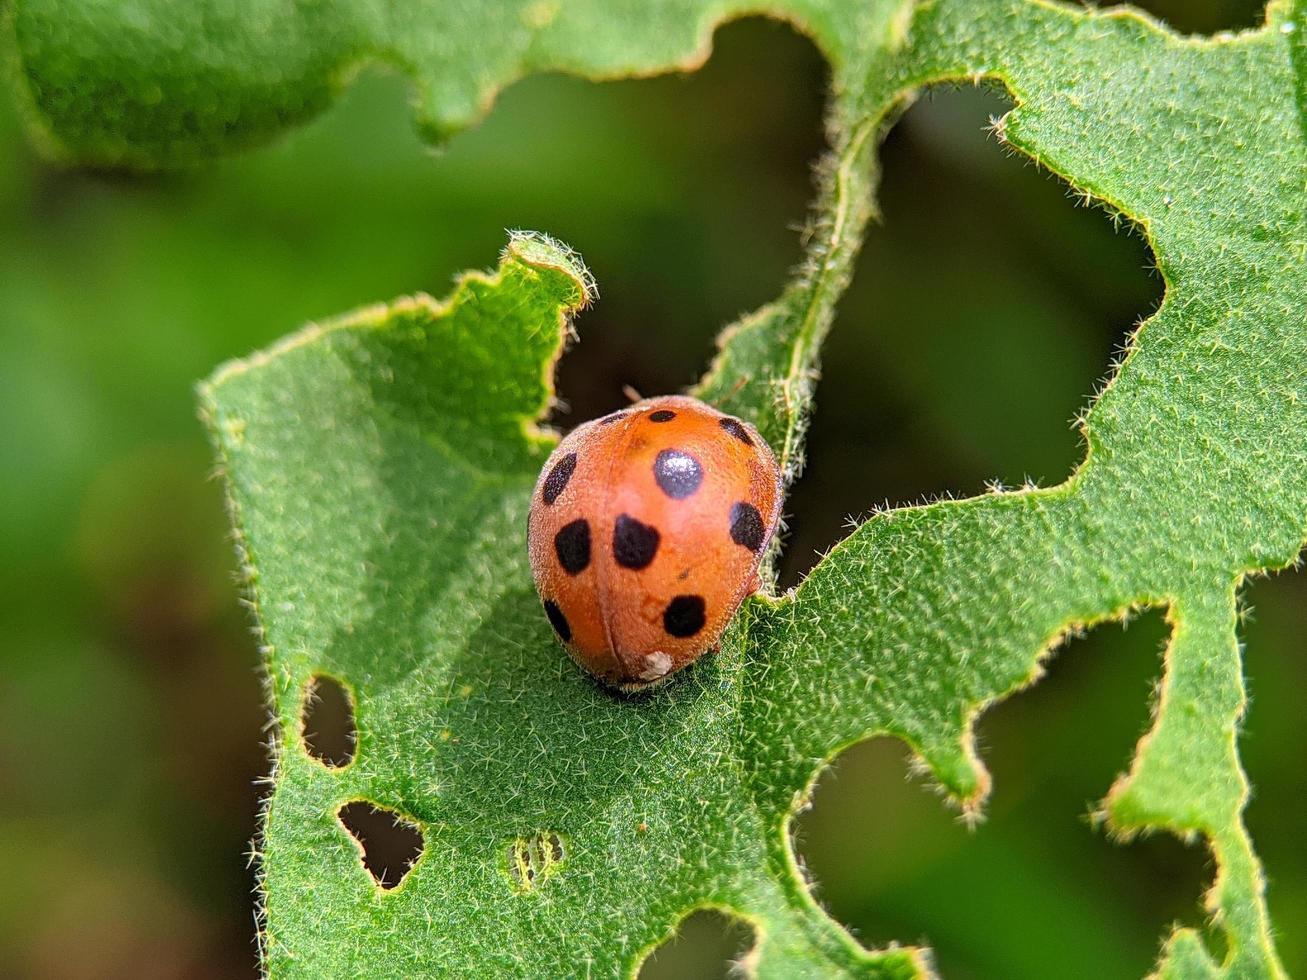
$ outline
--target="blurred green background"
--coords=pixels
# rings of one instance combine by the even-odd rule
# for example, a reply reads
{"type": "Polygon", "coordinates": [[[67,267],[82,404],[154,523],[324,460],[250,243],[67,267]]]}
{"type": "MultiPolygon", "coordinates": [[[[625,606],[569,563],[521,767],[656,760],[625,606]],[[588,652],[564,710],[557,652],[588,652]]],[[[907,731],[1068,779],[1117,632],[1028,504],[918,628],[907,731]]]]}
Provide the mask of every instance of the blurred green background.
{"type": "MultiPolygon", "coordinates": [[[[11,105],[0,106],[0,469],[0,588],[5,596],[0,671],[0,975],[24,977],[238,977],[255,975],[249,846],[266,758],[256,652],[233,580],[233,559],[206,443],[194,415],[192,384],[221,361],[266,344],[304,322],[419,289],[441,295],[459,269],[491,266],[510,226],[547,230],[583,251],[603,297],[578,323],[581,339],[560,368],[561,428],[623,404],[623,384],[650,396],[683,387],[704,367],[720,325],[775,296],[794,262],[821,135],[823,65],[811,45],[784,26],[752,19],[720,30],[713,59],[697,75],[595,85],[560,77],[535,77],[509,89],[486,122],[433,154],[414,137],[401,78],[368,72],[328,114],[273,146],[185,174],[145,177],[67,171],[38,159],[24,140],[11,105]]],[[[984,129],[1007,105],[996,92],[940,89],[912,108],[884,146],[883,224],[873,230],[828,348],[806,474],[791,498],[785,584],[793,584],[854,516],[879,505],[982,492],[986,482],[1054,484],[1071,472],[1082,450],[1071,420],[1101,381],[1128,328],[1157,304],[1162,286],[1143,243],[1094,210],[1076,209],[1060,184],[1002,149],[984,129]]],[[[1145,729],[1166,626],[1150,612],[1127,627],[1105,626],[1056,655],[1046,680],[986,714],[978,737],[996,784],[986,823],[971,831],[908,769],[902,748],[884,739],[852,748],[824,778],[799,826],[799,849],[824,904],[867,943],[930,941],[945,977],[1142,977],[1170,923],[1204,924],[1199,900],[1213,870],[1203,849],[1161,836],[1116,847],[1087,818],[1145,729]]],[[[1247,817],[1270,874],[1270,903],[1289,971],[1307,974],[1307,849],[1302,838],[1306,593],[1301,575],[1252,584],[1246,658],[1253,700],[1242,748],[1256,792],[1247,817]]],[[[748,932],[701,914],[647,971],[666,977],[715,975],[748,932]]],[[[1175,0],[1149,6],[1186,31],[1253,25],[1260,2],[1175,0]]]]}

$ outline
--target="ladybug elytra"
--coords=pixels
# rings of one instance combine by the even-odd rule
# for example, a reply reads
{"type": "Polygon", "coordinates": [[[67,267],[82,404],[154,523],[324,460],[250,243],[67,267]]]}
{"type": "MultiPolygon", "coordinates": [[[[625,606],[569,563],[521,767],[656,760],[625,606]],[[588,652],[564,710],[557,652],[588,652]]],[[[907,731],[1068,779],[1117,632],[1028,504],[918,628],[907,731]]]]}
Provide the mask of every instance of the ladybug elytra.
{"type": "Polygon", "coordinates": [[[528,549],[535,583],[549,621],[574,660],[602,682],[627,692],[662,682],[713,647],[743,599],[758,588],[757,568],[780,519],[781,478],[773,453],[752,426],[690,397],[672,396],[647,400],[580,426],[561,442],[544,465],[533,495],[528,524],[528,549]]]}

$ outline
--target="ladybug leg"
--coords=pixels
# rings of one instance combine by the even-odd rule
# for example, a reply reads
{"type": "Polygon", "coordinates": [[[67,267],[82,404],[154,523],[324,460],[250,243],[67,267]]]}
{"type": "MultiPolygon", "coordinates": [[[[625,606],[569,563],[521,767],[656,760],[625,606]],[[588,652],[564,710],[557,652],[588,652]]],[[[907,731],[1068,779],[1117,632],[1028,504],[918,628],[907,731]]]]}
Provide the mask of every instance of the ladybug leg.
{"type": "Polygon", "coordinates": [[[762,581],[758,573],[755,571],[750,580],[748,586],[748,590],[746,594],[751,595],[760,591],[762,587],[762,581]]]}

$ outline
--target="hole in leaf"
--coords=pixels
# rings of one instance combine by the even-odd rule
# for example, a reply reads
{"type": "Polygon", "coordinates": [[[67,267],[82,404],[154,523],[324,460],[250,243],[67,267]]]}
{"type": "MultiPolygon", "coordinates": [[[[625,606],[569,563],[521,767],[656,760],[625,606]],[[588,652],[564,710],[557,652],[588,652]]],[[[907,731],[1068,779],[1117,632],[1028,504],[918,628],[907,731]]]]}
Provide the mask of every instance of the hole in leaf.
{"type": "Polygon", "coordinates": [[[1224,31],[1238,31],[1257,27],[1263,24],[1265,19],[1266,0],[1131,0],[1130,5],[1146,11],[1179,33],[1209,35],[1224,31]]]}
{"type": "Polygon", "coordinates": [[[531,893],[559,868],[566,858],[566,847],[562,836],[550,831],[542,831],[532,835],[516,838],[508,847],[508,871],[513,890],[520,894],[531,893]]]}
{"type": "Polygon", "coordinates": [[[680,922],[671,936],[654,950],[645,961],[639,973],[639,980],[678,980],[689,977],[704,980],[743,976],[740,965],[757,941],[754,930],[747,922],[717,910],[701,909],[692,913],[680,922]]]}
{"type": "Polygon", "coordinates": [[[1082,975],[1089,962],[1096,978],[1136,978],[1150,972],[1172,923],[1203,927],[1202,897],[1213,876],[1209,853],[1200,841],[1188,846],[1165,832],[1115,844],[1088,819],[1119,773],[1127,768],[1139,736],[1147,729],[1167,631],[1161,611],[1151,611],[1123,628],[1106,624],[1052,656],[1044,679],[984,713],[977,734],[979,749],[994,779],[985,821],[970,831],[927,785],[908,779],[910,753],[898,739],[876,738],[851,747],[818,781],[811,808],[796,821],[796,846],[822,904],[870,947],[895,939],[931,945],[942,976],[1004,977],[1013,980],[1082,975]]]}
{"type": "Polygon", "coordinates": [[[353,760],[357,733],[355,725],[352,701],[349,694],[340,682],[326,675],[315,675],[306,686],[302,712],[302,732],[304,745],[308,754],[328,767],[337,768],[346,766],[353,760]]]}
{"type": "Polygon", "coordinates": [[[1307,689],[1307,657],[1303,657],[1303,638],[1307,636],[1307,575],[1301,571],[1283,571],[1271,578],[1253,581],[1244,594],[1245,612],[1241,628],[1249,704],[1238,746],[1253,791],[1244,818],[1268,878],[1267,897],[1272,921],[1285,924],[1276,934],[1277,945],[1289,976],[1307,976],[1307,901],[1307,851],[1302,842],[1302,802],[1307,799],[1307,768],[1301,764],[1303,746],[1307,745],[1307,720],[1302,709],[1302,692],[1307,689]]]}
{"type": "Polygon", "coordinates": [[[942,88],[926,93],[890,132],[881,151],[881,224],[872,226],[852,284],[826,345],[808,447],[808,466],[787,502],[789,533],[780,572],[783,588],[795,583],[831,545],[847,534],[850,520],[881,506],[981,493],[992,480],[1012,488],[1030,480],[1049,486],[1064,480],[1084,456],[1083,440],[1071,421],[1099,387],[1134,324],[1159,304],[1164,287],[1144,239],[1096,208],[1076,207],[1062,182],[1009,152],[985,129],[1012,106],[999,92],[979,88],[942,88]]]}
{"type": "Polygon", "coordinates": [[[414,822],[395,812],[364,799],[344,804],[337,813],[337,818],[361,848],[363,865],[381,888],[389,890],[398,886],[421,856],[424,848],[424,840],[420,829],[414,822]]]}
{"type": "MultiPolygon", "coordinates": [[[[558,94],[569,150],[566,193],[528,199],[485,227],[520,226],[542,228],[581,249],[599,281],[602,298],[578,323],[581,339],[558,364],[558,391],[566,406],[556,422],[566,428],[629,404],[622,387],[628,385],[646,396],[680,391],[708,366],[720,327],[774,299],[802,255],[799,235],[813,194],[811,163],[824,149],[826,61],[809,39],[778,20],[754,16],[724,24],[713,34],[711,58],[694,73],[595,85],[562,76],[529,80],[506,91],[485,125],[493,126],[546,91],[558,94]],[[639,119],[641,125],[615,124],[614,119],[639,119]]],[[[539,111],[518,126],[538,130],[539,111]]]]}

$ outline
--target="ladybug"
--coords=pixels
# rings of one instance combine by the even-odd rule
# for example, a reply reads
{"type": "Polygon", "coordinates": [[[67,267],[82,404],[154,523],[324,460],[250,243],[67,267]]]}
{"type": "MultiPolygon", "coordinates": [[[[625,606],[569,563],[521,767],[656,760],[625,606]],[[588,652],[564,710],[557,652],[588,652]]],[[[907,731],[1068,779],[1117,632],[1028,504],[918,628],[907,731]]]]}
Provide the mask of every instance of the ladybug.
{"type": "Polygon", "coordinates": [[[780,519],[781,476],[772,451],[752,425],[686,396],[652,398],[579,426],[560,443],[544,465],[533,494],[528,519],[528,548],[535,584],[550,624],[574,660],[603,683],[626,692],[660,683],[714,647],[743,598],[759,589],[758,566],[780,519]]]}

